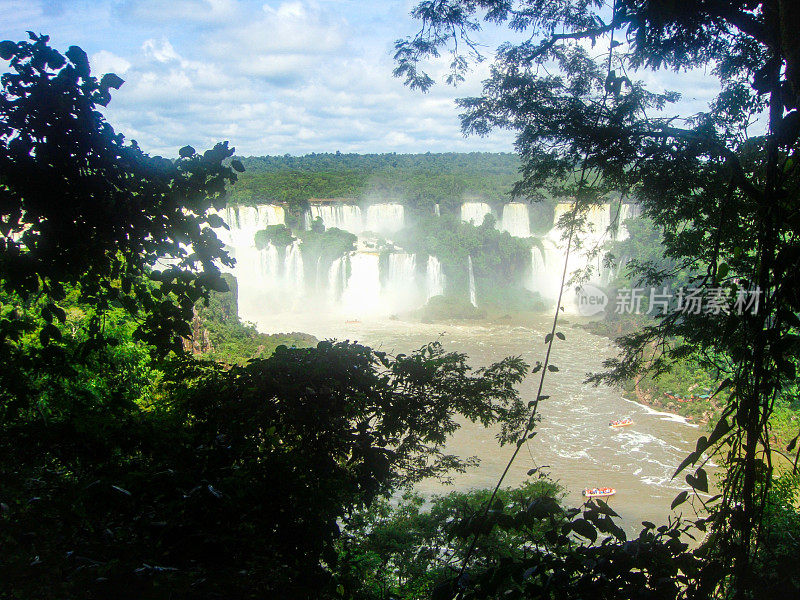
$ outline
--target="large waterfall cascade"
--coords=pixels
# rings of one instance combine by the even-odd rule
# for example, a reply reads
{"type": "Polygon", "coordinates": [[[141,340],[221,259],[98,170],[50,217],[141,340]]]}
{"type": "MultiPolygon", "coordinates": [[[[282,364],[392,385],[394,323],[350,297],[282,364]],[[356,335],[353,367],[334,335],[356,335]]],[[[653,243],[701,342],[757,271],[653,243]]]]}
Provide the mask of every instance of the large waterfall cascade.
{"type": "MultiPolygon", "coordinates": [[[[254,241],[255,233],[270,225],[283,224],[285,220],[284,208],[278,205],[267,204],[256,206],[232,206],[219,213],[231,229],[217,232],[237,261],[233,273],[238,278],[240,313],[245,320],[254,320],[266,310],[277,311],[310,307],[319,302],[346,315],[391,314],[417,308],[434,296],[445,293],[446,281],[440,261],[436,256],[423,256],[421,265],[416,255],[397,250],[390,252],[384,261],[369,238],[360,238],[357,250],[329,262],[317,257],[306,266],[300,239],[285,247],[276,247],[271,243],[261,250],[257,249],[254,241]]],[[[306,227],[318,216],[327,227],[337,227],[359,235],[371,231],[387,234],[401,229],[404,224],[404,207],[396,203],[375,203],[363,209],[355,204],[331,203],[312,204],[305,218],[306,227]]],[[[569,275],[592,264],[600,274],[602,251],[590,258],[591,251],[606,241],[627,239],[627,232],[622,222],[637,213],[635,204],[613,204],[591,208],[586,217],[586,232],[579,234],[580,244],[572,246],[568,268],[569,275]]],[[[553,300],[558,294],[565,251],[564,232],[557,226],[531,248],[530,279],[526,286],[553,300]]],[[[531,235],[527,203],[513,202],[504,206],[498,227],[517,237],[527,238],[531,235]]],[[[485,202],[464,202],[461,207],[461,218],[479,225],[492,208],[485,202]]],[[[477,307],[477,296],[474,269],[470,255],[467,262],[470,302],[477,307]]],[[[574,209],[572,203],[559,203],[555,208],[555,220],[574,209]]]]}

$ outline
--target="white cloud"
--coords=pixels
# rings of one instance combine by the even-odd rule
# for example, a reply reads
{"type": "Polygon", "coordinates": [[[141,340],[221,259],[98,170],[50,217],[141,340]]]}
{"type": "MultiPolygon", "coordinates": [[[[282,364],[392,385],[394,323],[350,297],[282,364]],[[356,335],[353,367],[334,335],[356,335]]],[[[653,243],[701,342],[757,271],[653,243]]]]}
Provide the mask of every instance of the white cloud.
{"type": "Polygon", "coordinates": [[[147,39],[141,47],[146,57],[151,58],[158,62],[163,63],[174,61],[180,61],[181,59],[169,41],[166,39],[157,40],[153,39],[147,39]]]}
{"type": "Polygon", "coordinates": [[[90,63],[92,67],[93,74],[100,75],[107,73],[114,73],[118,75],[124,75],[132,65],[129,61],[113,53],[106,50],[102,50],[91,55],[90,63]]]}

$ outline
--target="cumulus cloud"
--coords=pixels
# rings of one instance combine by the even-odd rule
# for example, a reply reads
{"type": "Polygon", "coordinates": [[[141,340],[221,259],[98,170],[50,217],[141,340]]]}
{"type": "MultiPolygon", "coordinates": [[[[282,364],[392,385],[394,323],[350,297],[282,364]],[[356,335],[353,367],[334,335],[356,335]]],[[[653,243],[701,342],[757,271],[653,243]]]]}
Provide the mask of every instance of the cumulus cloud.
{"type": "Polygon", "coordinates": [[[102,50],[91,55],[90,60],[92,67],[93,74],[100,75],[107,73],[114,73],[118,75],[124,75],[132,65],[129,61],[106,50],[102,50]]]}
{"type": "MultiPolygon", "coordinates": [[[[488,75],[489,63],[481,64],[458,89],[438,84],[427,95],[410,90],[392,76],[392,42],[416,31],[417,25],[406,16],[414,0],[397,3],[372,3],[342,0],[100,0],[80,9],[70,4],[61,16],[20,0],[18,7],[26,11],[27,27],[44,32],[61,32],[55,43],[63,50],[70,44],[80,44],[90,55],[94,73],[115,72],[126,80],[105,112],[111,124],[151,152],[172,157],[183,144],[203,148],[226,139],[242,154],[300,154],[314,151],[373,152],[404,152],[493,150],[512,151],[513,135],[501,131],[484,138],[462,136],[454,98],[479,94],[482,80],[488,75]]],[[[434,64],[433,74],[442,74],[447,65],[434,64]]],[[[0,24],[4,37],[20,38],[0,24]]],[[[700,89],[704,81],[699,77],[690,81],[700,89]]]]}

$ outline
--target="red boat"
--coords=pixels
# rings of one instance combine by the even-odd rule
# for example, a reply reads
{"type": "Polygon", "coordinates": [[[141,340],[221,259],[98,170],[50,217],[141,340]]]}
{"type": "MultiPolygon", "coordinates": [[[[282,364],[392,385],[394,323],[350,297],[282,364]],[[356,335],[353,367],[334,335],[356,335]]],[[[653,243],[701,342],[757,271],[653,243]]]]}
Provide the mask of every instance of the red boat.
{"type": "Polygon", "coordinates": [[[633,421],[629,418],[623,418],[625,419],[611,421],[609,424],[610,427],[621,427],[628,426],[633,424],[633,421]]]}
{"type": "Polygon", "coordinates": [[[616,494],[616,490],[614,488],[606,487],[601,487],[599,488],[595,488],[587,489],[583,490],[583,495],[588,498],[601,497],[608,497],[612,496],[616,494]]]}

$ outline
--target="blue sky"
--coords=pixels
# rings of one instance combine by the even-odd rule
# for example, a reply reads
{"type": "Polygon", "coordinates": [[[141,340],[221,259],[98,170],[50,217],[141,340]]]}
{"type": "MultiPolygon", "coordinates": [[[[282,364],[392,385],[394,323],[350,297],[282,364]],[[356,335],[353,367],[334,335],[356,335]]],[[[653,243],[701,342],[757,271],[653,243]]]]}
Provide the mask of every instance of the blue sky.
{"type": "MultiPolygon", "coordinates": [[[[63,52],[69,45],[79,45],[89,54],[94,73],[115,72],[127,82],[116,92],[105,114],[113,126],[151,153],[174,156],[183,144],[203,149],[227,139],[241,155],[329,152],[513,151],[511,134],[499,131],[485,138],[461,135],[454,98],[477,94],[488,66],[485,62],[457,89],[438,83],[428,95],[407,89],[391,75],[393,41],[415,32],[416,24],[408,15],[415,1],[298,0],[258,1],[240,0],[0,0],[0,39],[23,40],[26,29],[50,35],[52,44],[63,52]]],[[[681,90],[698,111],[717,89],[713,81],[697,72],[680,75],[647,76],[655,86],[681,90]]],[[[488,42],[495,47],[499,37],[488,42]]]]}

